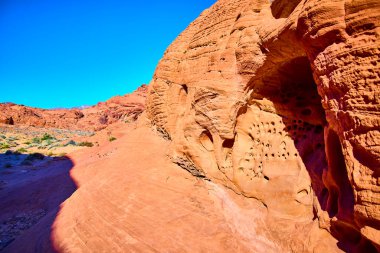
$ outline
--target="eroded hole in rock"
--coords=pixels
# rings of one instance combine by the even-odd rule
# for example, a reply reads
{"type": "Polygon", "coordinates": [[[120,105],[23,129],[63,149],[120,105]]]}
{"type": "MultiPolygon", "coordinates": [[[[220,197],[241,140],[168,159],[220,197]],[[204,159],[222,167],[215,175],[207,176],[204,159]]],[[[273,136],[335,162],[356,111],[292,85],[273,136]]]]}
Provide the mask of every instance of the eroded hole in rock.
{"type": "Polygon", "coordinates": [[[200,140],[201,145],[208,151],[213,151],[214,149],[213,138],[211,134],[208,130],[204,130],[206,131],[203,131],[199,138],[200,140]]]}
{"type": "MultiPolygon", "coordinates": [[[[263,135],[264,129],[266,135],[274,139],[282,137],[286,145],[280,145],[279,153],[289,160],[299,159],[305,167],[310,177],[312,190],[317,197],[321,207],[331,217],[337,218],[337,222],[333,225],[336,233],[344,236],[336,236],[343,244],[347,242],[347,237],[354,245],[365,244],[368,249],[372,246],[363,241],[357,228],[350,225],[350,229],[342,229],[343,224],[351,224],[353,219],[354,196],[352,188],[350,183],[340,140],[337,134],[328,127],[324,110],[321,104],[321,99],[317,91],[317,86],[314,81],[310,65],[306,57],[301,57],[282,64],[275,70],[262,70],[261,79],[254,79],[248,86],[254,90],[251,96],[250,106],[257,106],[264,116],[268,111],[281,117],[280,125],[268,123],[266,127],[258,126],[257,134],[263,135]],[[276,137],[278,132],[285,133],[276,137]],[[274,111],[269,107],[274,106],[274,111]],[[277,127],[274,133],[274,126],[277,127]],[[289,141],[293,142],[288,146],[289,141]],[[265,102],[268,99],[270,103],[265,102]]],[[[277,159],[277,152],[264,152],[263,157],[264,161],[269,161],[277,159]]],[[[308,191],[299,191],[296,196],[301,199],[309,197],[308,191]]],[[[317,215],[318,210],[314,209],[314,214],[317,215]]],[[[252,134],[253,138],[258,137],[252,134]]]]}
{"type": "Polygon", "coordinates": [[[347,172],[341,145],[340,141],[338,136],[333,130],[329,129],[327,134],[326,143],[326,150],[328,161],[328,165],[327,187],[329,188],[329,192],[334,192],[334,196],[330,196],[329,199],[328,210],[330,215],[338,215],[339,218],[344,219],[350,219],[353,212],[354,200],[353,191],[347,175],[347,172]],[[332,204],[331,201],[337,202],[332,204]]]}
{"type": "Polygon", "coordinates": [[[306,116],[310,116],[312,112],[311,110],[307,108],[307,109],[302,110],[301,113],[302,115],[306,116]]]}
{"type": "Polygon", "coordinates": [[[233,147],[234,143],[234,139],[228,139],[224,140],[222,145],[224,149],[225,148],[231,149],[233,147]]]}
{"type": "Polygon", "coordinates": [[[290,0],[292,1],[286,0],[288,1],[282,0],[272,0],[271,9],[272,14],[274,18],[278,19],[279,18],[287,18],[294,10],[301,1],[302,0],[290,0]]]}
{"type": "Polygon", "coordinates": [[[237,16],[235,21],[238,21],[240,19],[241,15],[241,13],[239,13],[238,16],[237,16]]]}
{"type": "Polygon", "coordinates": [[[188,93],[188,88],[186,84],[183,84],[181,85],[183,90],[184,90],[187,95],[188,93]]]}
{"type": "Polygon", "coordinates": [[[182,84],[181,86],[180,84],[179,95],[179,103],[181,104],[185,104],[186,102],[187,97],[188,93],[188,88],[186,84],[182,84]]]}
{"type": "MultiPolygon", "coordinates": [[[[308,59],[305,57],[300,57],[282,64],[276,70],[264,75],[261,82],[253,83],[252,88],[256,91],[252,95],[252,103],[259,103],[264,98],[272,102],[275,110],[275,113],[281,117],[280,122],[274,124],[276,132],[270,127],[267,133],[272,135],[282,133],[277,137],[273,136],[272,138],[281,138],[287,142],[293,142],[284,146],[279,157],[285,160],[294,159],[300,159],[305,166],[310,176],[313,190],[317,196],[322,206],[325,206],[330,198],[331,211],[334,213],[338,207],[333,206],[334,195],[329,198],[330,189],[326,189],[322,180],[323,169],[327,168],[327,162],[324,148],[324,132],[323,130],[326,125],[326,120],[325,115],[313,76],[308,59]]],[[[278,159],[272,152],[264,155],[266,159],[278,159]]]]}
{"type": "Polygon", "coordinates": [[[5,120],[5,124],[12,125],[14,125],[14,121],[12,117],[10,117],[5,120]]]}
{"type": "Polygon", "coordinates": [[[247,111],[247,107],[248,109],[247,105],[243,105],[245,106],[240,107],[238,111],[237,112],[237,113],[236,117],[240,117],[238,116],[245,114],[247,111]]]}
{"type": "Polygon", "coordinates": [[[335,187],[330,187],[330,190],[328,196],[327,205],[325,208],[326,210],[329,214],[330,218],[331,218],[337,215],[338,211],[338,192],[335,187]]]}

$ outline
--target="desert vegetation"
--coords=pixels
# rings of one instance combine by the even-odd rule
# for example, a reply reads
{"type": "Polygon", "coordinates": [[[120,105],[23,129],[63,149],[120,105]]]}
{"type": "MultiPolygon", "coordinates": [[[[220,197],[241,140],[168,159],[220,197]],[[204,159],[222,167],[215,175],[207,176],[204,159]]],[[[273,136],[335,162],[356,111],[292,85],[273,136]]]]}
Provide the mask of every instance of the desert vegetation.
{"type": "Polygon", "coordinates": [[[11,128],[8,126],[0,126],[0,153],[10,152],[23,154],[29,154],[40,153],[46,156],[62,156],[68,153],[81,148],[91,147],[95,145],[88,140],[83,138],[91,138],[94,134],[94,132],[86,131],[59,129],[32,128],[32,130],[29,128],[18,127],[14,126],[11,128]]]}

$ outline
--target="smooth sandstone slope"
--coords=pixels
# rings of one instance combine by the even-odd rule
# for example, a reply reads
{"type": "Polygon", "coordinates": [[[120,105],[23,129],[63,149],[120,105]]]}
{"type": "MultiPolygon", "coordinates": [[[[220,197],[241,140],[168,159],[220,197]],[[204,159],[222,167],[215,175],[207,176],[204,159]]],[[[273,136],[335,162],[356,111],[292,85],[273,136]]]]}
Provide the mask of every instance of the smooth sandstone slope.
{"type": "Polygon", "coordinates": [[[28,231],[6,248],[4,252],[50,252],[53,248],[58,252],[245,252],[280,252],[282,248],[274,242],[265,224],[266,211],[259,201],[240,196],[214,183],[198,179],[171,162],[167,155],[170,142],[163,139],[150,126],[141,126],[135,129],[124,129],[124,136],[107,145],[77,152],[69,155],[74,166],[70,174],[78,189],[71,197],[64,202],[56,217],[51,229],[47,229],[44,220],[28,231]]]}
{"type": "Polygon", "coordinates": [[[262,202],[268,213],[268,226],[273,236],[283,243],[284,250],[298,252],[313,251],[313,243],[327,238],[323,231],[328,230],[339,242],[336,246],[345,251],[373,252],[380,251],[380,21],[380,2],[376,0],[291,0],[258,1],[240,0],[221,0],[202,13],[168,48],[158,66],[149,88],[147,107],[148,116],[166,138],[171,140],[171,156],[173,161],[197,176],[206,177],[239,193],[262,202]],[[315,226],[321,228],[310,232],[310,228],[315,226]]]}

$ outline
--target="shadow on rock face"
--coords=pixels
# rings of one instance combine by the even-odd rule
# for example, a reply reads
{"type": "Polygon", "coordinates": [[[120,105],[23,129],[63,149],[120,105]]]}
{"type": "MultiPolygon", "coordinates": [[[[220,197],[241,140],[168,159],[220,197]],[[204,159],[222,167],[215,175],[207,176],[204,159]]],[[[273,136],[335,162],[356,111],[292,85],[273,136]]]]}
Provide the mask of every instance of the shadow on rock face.
{"type": "Polygon", "coordinates": [[[297,151],[295,155],[300,158],[310,177],[312,189],[319,203],[314,206],[314,215],[325,223],[330,223],[325,228],[330,230],[331,234],[339,241],[338,246],[342,250],[350,252],[377,252],[374,246],[360,234],[360,227],[353,223],[354,205],[354,199],[353,190],[349,180],[340,140],[338,135],[329,127],[312,74],[309,63],[306,57],[300,57],[284,63],[268,77],[264,76],[262,80],[266,85],[255,87],[255,98],[262,99],[264,98],[272,102],[277,114],[281,116],[286,136],[291,138],[297,151]],[[327,217],[322,214],[327,212],[327,217]]]}
{"type": "Polygon", "coordinates": [[[74,165],[70,158],[65,156],[61,157],[50,157],[39,154],[22,154],[9,151],[0,155],[0,252],[55,252],[51,237],[52,226],[60,208],[60,204],[70,197],[77,188],[70,176],[70,171],[74,165]]]}

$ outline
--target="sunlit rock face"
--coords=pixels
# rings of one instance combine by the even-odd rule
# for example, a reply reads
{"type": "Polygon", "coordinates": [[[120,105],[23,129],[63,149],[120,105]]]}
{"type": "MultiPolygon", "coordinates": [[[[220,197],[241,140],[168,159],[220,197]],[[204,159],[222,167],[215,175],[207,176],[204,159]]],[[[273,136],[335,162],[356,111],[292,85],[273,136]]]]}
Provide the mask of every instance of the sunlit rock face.
{"type": "Polygon", "coordinates": [[[173,42],[159,64],[149,88],[147,111],[149,118],[172,143],[171,152],[172,160],[194,174],[224,185],[247,197],[258,199],[267,209],[267,224],[277,242],[284,250],[298,252],[331,252],[343,250],[353,252],[373,252],[380,251],[380,66],[380,2],[376,0],[341,0],[331,1],[319,0],[293,1],[277,0],[273,1],[221,0],[205,11],[173,42]]]}
{"type": "Polygon", "coordinates": [[[147,85],[142,85],[132,93],[121,96],[115,96],[104,102],[100,102],[93,106],[84,106],[83,108],[59,109],[44,109],[36,108],[10,103],[0,103],[0,124],[14,125],[19,126],[46,128],[55,128],[77,130],[82,130],[99,131],[116,122],[135,121],[145,109],[145,102],[147,90],[147,85]]]}

